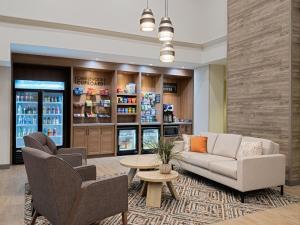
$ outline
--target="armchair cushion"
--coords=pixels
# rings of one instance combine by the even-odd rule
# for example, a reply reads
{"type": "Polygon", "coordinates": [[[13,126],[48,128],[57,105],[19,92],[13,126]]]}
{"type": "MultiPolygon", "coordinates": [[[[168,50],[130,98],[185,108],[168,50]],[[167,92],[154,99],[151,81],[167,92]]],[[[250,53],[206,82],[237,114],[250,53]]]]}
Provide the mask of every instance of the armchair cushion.
{"type": "Polygon", "coordinates": [[[73,153],[80,154],[82,156],[83,164],[86,165],[87,163],[87,152],[86,148],[77,148],[74,147],[70,148],[60,148],[57,152],[57,154],[75,154],[73,153]]]}
{"type": "Polygon", "coordinates": [[[73,168],[80,174],[80,175],[82,179],[82,181],[95,180],[96,180],[96,166],[94,165],[88,165],[86,166],[81,166],[73,168]]]}
{"type": "Polygon", "coordinates": [[[68,163],[73,167],[83,166],[82,165],[82,155],[80,154],[60,154],[56,155],[57,157],[62,159],[68,163]]]}

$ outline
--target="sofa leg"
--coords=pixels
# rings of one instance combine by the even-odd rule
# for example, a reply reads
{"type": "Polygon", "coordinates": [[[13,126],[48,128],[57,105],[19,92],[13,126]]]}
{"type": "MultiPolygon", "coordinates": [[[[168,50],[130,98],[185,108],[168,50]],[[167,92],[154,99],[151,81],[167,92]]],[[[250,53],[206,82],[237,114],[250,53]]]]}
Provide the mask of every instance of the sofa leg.
{"type": "Polygon", "coordinates": [[[281,185],[280,188],[281,189],[280,192],[282,196],[284,193],[284,185],[281,185]]]}
{"type": "Polygon", "coordinates": [[[128,224],[127,217],[128,212],[123,212],[122,215],[122,221],[123,225],[127,225],[128,224]]]}
{"type": "Polygon", "coordinates": [[[241,203],[244,203],[245,194],[246,193],[242,192],[240,194],[241,199],[241,203]]]}

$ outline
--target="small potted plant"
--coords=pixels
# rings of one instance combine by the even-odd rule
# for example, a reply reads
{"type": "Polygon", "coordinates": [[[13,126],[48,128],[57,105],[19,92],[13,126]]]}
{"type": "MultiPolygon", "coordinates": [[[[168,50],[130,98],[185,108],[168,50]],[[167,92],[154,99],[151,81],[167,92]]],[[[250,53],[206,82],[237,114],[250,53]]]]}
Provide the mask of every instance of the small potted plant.
{"type": "Polygon", "coordinates": [[[171,173],[172,167],[172,166],[170,163],[171,160],[176,160],[180,158],[181,154],[181,150],[174,148],[175,144],[173,141],[166,139],[159,139],[161,140],[157,143],[152,143],[148,144],[153,150],[153,152],[157,154],[162,163],[160,166],[160,173],[164,174],[168,174],[171,173]]]}

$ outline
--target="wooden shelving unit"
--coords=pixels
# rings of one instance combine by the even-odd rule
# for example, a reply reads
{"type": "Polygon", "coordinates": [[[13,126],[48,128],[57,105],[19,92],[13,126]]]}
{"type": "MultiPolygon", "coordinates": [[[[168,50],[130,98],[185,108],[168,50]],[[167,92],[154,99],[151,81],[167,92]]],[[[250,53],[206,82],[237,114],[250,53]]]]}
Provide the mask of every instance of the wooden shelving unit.
{"type": "MultiPolygon", "coordinates": [[[[87,147],[90,155],[115,155],[117,145],[116,136],[118,126],[137,126],[139,129],[139,148],[141,148],[141,128],[144,126],[160,126],[163,130],[163,104],[174,104],[174,113],[177,118],[185,121],[193,119],[193,71],[173,68],[163,68],[147,66],[129,65],[115,63],[99,62],[93,62],[85,60],[59,58],[55,57],[36,56],[19,54],[13,54],[13,62],[31,65],[56,66],[62,67],[71,71],[70,82],[72,91],[70,94],[70,118],[71,146],[83,146],[87,147]],[[153,93],[158,96],[160,101],[153,106],[155,110],[155,118],[148,121],[142,119],[143,104],[142,101],[145,93],[153,93]],[[163,93],[163,87],[164,83],[177,83],[177,93],[163,93]],[[134,93],[125,93],[127,83],[134,83],[136,87],[134,93]],[[78,96],[73,94],[74,87],[82,87],[84,90],[82,95],[78,96]],[[127,98],[135,98],[134,102],[118,102],[118,97],[127,98]],[[110,107],[104,107],[100,106],[100,100],[110,100],[110,107]],[[118,108],[135,108],[134,112],[118,112],[118,108]],[[94,80],[99,84],[91,83],[79,83],[80,78],[83,80],[94,80]],[[91,106],[87,106],[86,100],[93,102],[91,106]],[[108,93],[104,94],[100,90],[107,89],[108,93]],[[97,117],[88,117],[87,113],[93,116],[97,114],[97,117]],[[92,87],[94,92],[88,91],[92,87]],[[109,117],[98,117],[101,116],[107,115],[109,117]]],[[[192,122],[188,123],[174,123],[174,125],[179,125],[182,132],[191,132],[192,126],[192,122]]]]}

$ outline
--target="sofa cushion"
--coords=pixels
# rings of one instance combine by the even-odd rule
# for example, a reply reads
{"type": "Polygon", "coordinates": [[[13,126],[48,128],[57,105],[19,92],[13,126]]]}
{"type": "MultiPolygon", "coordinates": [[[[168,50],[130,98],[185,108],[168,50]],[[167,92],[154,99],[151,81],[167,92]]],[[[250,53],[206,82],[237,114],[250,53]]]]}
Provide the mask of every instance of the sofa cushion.
{"type": "Polygon", "coordinates": [[[201,132],[200,135],[202,136],[206,136],[208,138],[207,145],[207,151],[208,153],[212,153],[217,139],[218,135],[217,133],[207,132],[201,132]]]}
{"type": "Polygon", "coordinates": [[[212,172],[217,173],[221,175],[222,175],[235,179],[237,179],[237,160],[228,160],[224,161],[218,161],[210,162],[209,165],[209,170],[212,172]]]}
{"type": "Polygon", "coordinates": [[[186,151],[190,151],[190,141],[191,135],[183,134],[182,133],[182,137],[184,142],[184,149],[182,150],[186,151]]]}
{"type": "Polygon", "coordinates": [[[216,155],[228,157],[232,158],[236,158],[236,155],[240,145],[242,138],[242,136],[241,135],[231,134],[219,134],[216,141],[213,151],[213,154],[216,155]]]}
{"type": "Polygon", "coordinates": [[[251,157],[255,156],[262,155],[263,147],[262,143],[261,141],[255,142],[250,142],[244,141],[242,140],[236,157],[237,159],[241,159],[245,157],[251,157]]]}
{"type": "Polygon", "coordinates": [[[262,154],[264,155],[277,153],[273,151],[275,151],[274,144],[271,140],[270,140],[259,138],[244,136],[242,139],[242,141],[249,142],[262,142],[263,148],[263,150],[262,154]]]}
{"type": "Polygon", "coordinates": [[[190,139],[191,147],[190,151],[194,152],[203,153],[207,153],[207,140],[208,138],[204,136],[197,136],[193,135],[192,137],[191,135],[191,141],[190,139]]]}
{"type": "Polygon", "coordinates": [[[184,151],[183,153],[182,151],[182,156],[181,160],[187,163],[197,166],[207,169],[209,169],[209,164],[210,162],[225,161],[234,161],[234,159],[216,155],[205,153],[188,152],[184,151]]]}

